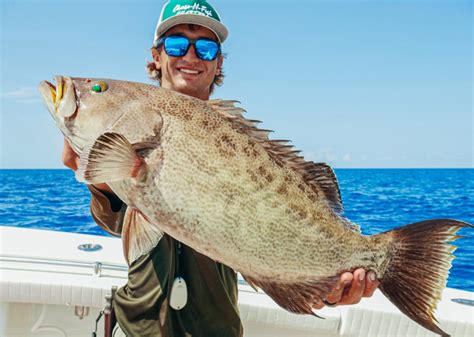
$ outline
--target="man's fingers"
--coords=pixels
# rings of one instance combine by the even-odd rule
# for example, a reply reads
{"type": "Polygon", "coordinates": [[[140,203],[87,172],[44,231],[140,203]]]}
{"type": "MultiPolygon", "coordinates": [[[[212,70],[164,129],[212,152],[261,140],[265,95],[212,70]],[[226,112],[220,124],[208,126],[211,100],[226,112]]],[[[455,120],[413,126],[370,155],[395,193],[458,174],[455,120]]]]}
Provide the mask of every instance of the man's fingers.
{"type": "Polygon", "coordinates": [[[312,305],[313,310],[314,309],[322,309],[324,306],[323,302],[318,301],[316,302],[312,305]]]}
{"type": "Polygon", "coordinates": [[[363,297],[371,297],[379,285],[380,282],[377,280],[376,275],[373,271],[369,271],[367,274],[366,283],[365,289],[363,293],[363,297]]]}
{"type": "Polygon", "coordinates": [[[350,287],[347,293],[345,291],[343,294],[341,300],[338,304],[354,304],[359,303],[361,299],[365,289],[366,284],[365,277],[366,279],[366,274],[364,269],[358,269],[353,272],[354,278],[350,287]]]}
{"type": "Polygon", "coordinates": [[[326,297],[326,301],[331,304],[334,303],[334,304],[340,301],[344,290],[347,286],[351,284],[353,278],[353,274],[349,272],[347,272],[342,274],[340,278],[338,283],[331,293],[326,297]]]}
{"type": "Polygon", "coordinates": [[[62,160],[64,165],[74,171],[76,171],[78,166],[78,161],[79,157],[78,156],[71,147],[68,141],[64,137],[64,143],[62,155],[62,160]]]}
{"type": "Polygon", "coordinates": [[[376,278],[376,274],[372,271],[366,273],[364,269],[360,268],[351,273],[347,272],[342,274],[338,283],[331,293],[326,298],[326,302],[339,305],[359,303],[362,297],[370,297],[374,292],[380,283],[376,278]]]}

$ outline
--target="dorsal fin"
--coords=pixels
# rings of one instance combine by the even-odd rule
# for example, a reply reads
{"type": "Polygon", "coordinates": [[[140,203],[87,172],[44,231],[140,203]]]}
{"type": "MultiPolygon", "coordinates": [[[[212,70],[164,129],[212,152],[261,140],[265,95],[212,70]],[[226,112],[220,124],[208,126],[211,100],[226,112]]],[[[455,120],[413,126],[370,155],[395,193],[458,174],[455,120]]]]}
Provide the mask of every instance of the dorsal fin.
{"type": "Polygon", "coordinates": [[[335,211],[340,214],[343,212],[343,208],[340,191],[335,173],[331,167],[325,163],[319,163],[307,162],[304,164],[311,164],[313,165],[308,165],[303,169],[301,171],[306,182],[311,185],[314,184],[318,185],[323,191],[331,207],[335,211]]]}
{"type": "Polygon", "coordinates": [[[260,143],[268,152],[272,158],[283,163],[301,175],[306,183],[317,193],[321,191],[324,193],[329,205],[336,213],[341,214],[343,211],[341,196],[337,180],[334,172],[330,166],[324,163],[316,163],[309,161],[305,161],[303,157],[298,155],[300,151],[295,150],[293,146],[286,140],[271,140],[267,137],[271,130],[258,129],[256,126],[260,121],[252,120],[247,120],[242,113],[246,110],[234,106],[237,101],[215,100],[211,100],[207,102],[211,108],[230,121],[235,126],[247,134],[256,141],[260,143]]]}

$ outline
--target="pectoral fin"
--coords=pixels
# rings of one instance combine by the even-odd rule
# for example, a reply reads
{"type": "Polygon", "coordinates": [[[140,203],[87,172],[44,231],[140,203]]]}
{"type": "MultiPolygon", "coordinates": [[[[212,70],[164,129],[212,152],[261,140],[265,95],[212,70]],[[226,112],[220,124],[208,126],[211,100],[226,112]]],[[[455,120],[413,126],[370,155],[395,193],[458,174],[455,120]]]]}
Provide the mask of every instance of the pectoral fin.
{"type": "Polygon", "coordinates": [[[113,182],[134,177],[142,173],[145,166],[144,160],[137,154],[132,145],[124,136],[116,133],[105,133],[100,136],[90,145],[85,148],[80,156],[78,169],[76,172],[76,180],[90,184],[113,182]]]}
{"type": "Polygon", "coordinates": [[[163,235],[163,233],[157,226],[153,224],[137,209],[132,207],[128,207],[125,214],[122,230],[122,238],[124,255],[129,265],[130,265],[141,256],[151,251],[159,242],[163,235]]]}

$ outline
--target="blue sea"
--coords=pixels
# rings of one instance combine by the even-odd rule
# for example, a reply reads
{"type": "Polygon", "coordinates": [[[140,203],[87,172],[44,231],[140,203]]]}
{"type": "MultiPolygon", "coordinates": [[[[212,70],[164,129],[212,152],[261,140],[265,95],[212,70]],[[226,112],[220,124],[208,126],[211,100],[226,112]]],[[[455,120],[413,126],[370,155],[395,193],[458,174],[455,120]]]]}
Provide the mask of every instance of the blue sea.
{"type": "MultiPolygon", "coordinates": [[[[344,204],[346,217],[362,226],[363,233],[372,234],[413,222],[434,218],[453,218],[474,224],[474,169],[340,169],[336,171],[344,204]]],[[[75,181],[73,173],[68,170],[0,170],[0,225],[52,230],[108,236],[106,232],[102,231],[94,222],[89,213],[89,192],[85,186],[75,181]]],[[[463,229],[457,233],[466,237],[455,241],[458,247],[448,283],[448,287],[474,291],[474,229],[463,229]]]]}

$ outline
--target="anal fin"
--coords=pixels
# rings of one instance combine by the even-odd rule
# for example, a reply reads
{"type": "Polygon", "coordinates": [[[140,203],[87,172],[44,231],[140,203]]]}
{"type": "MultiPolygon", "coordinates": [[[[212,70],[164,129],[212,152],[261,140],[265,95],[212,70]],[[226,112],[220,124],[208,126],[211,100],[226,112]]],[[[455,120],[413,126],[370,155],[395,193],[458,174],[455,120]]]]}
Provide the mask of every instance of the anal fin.
{"type": "Polygon", "coordinates": [[[159,242],[163,235],[163,233],[157,226],[153,224],[137,209],[132,207],[128,207],[125,214],[122,230],[122,238],[124,255],[129,265],[130,265],[141,256],[151,251],[159,242]]]}
{"type": "Polygon", "coordinates": [[[260,288],[276,302],[281,307],[291,312],[301,314],[309,314],[320,317],[314,313],[314,308],[326,298],[337,284],[339,277],[337,276],[310,281],[305,281],[290,283],[277,282],[270,280],[261,280],[247,276],[245,278],[248,283],[260,288]]]}
{"type": "Polygon", "coordinates": [[[259,290],[259,288],[258,287],[251,278],[246,276],[246,275],[241,274],[242,276],[249,286],[251,286],[257,293],[259,290]]]}

